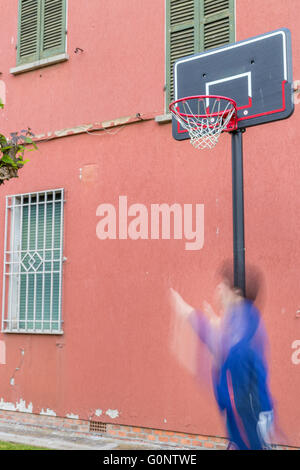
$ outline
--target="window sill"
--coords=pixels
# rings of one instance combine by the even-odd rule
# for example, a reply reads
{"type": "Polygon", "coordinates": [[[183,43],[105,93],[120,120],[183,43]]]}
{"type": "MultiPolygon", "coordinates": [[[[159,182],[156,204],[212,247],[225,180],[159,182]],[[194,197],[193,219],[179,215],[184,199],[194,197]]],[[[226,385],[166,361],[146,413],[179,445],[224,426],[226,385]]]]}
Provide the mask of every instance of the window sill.
{"type": "Polygon", "coordinates": [[[37,61],[26,64],[23,64],[10,69],[10,73],[14,75],[17,75],[21,73],[38,69],[46,66],[51,65],[65,61],[69,59],[69,55],[66,53],[62,53],[64,54],[61,54],[37,61]]]}
{"type": "Polygon", "coordinates": [[[155,122],[159,123],[157,124],[162,124],[167,123],[172,121],[172,115],[173,114],[170,113],[161,115],[155,117],[155,122]]]}
{"type": "Polygon", "coordinates": [[[28,334],[33,335],[31,334],[38,335],[49,335],[53,336],[58,335],[60,336],[64,334],[63,330],[46,331],[32,330],[24,330],[12,329],[10,330],[2,330],[1,332],[5,334],[28,334]]]}

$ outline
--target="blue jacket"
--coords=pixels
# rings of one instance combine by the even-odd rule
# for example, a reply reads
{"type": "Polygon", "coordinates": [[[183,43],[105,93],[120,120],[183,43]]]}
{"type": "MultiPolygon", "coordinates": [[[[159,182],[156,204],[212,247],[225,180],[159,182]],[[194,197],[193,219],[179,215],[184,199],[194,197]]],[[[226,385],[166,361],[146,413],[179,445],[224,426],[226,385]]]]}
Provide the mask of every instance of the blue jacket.
{"type": "Polygon", "coordinates": [[[228,311],[222,320],[219,328],[214,328],[211,323],[203,313],[194,311],[190,318],[191,324],[201,340],[206,344],[213,356],[212,379],[216,400],[221,410],[232,410],[232,399],[236,409],[239,414],[251,413],[257,421],[260,412],[272,410],[273,405],[267,382],[267,369],[265,357],[266,334],[260,318],[259,312],[253,303],[247,300],[243,300],[228,311]]]}

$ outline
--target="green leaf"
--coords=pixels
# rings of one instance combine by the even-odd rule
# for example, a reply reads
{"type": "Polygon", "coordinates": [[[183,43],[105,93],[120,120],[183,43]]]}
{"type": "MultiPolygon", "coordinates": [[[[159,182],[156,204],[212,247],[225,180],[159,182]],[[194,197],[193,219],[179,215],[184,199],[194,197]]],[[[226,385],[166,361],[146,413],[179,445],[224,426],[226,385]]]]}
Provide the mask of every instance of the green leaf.
{"type": "MultiPolygon", "coordinates": [[[[4,152],[11,149],[13,147],[11,146],[7,146],[5,147],[1,147],[1,151],[4,152]]],[[[0,143],[1,145],[1,141],[0,143]]],[[[7,142],[6,143],[7,145],[7,142]]]]}
{"type": "Polygon", "coordinates": [[[0,145],[6,145],[6,146],[8,145],[7,140],[4,135],[0,134],[0,145]]]}
{"type": "Polygon", "coordinates": [[[7,155],[3,155],[1,159],[1,161],[7,164],[10,164],[12,167],[17,168],[17,166],[15,162],[12,158],[7,155]]]}

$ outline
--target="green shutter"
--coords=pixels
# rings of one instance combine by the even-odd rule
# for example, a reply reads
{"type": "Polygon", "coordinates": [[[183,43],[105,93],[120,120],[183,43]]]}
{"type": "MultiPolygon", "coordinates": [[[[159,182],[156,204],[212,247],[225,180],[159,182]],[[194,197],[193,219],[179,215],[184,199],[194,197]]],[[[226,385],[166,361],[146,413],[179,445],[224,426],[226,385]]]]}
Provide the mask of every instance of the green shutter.
{"type": "Polygon", "coordinates": [[[183,57],[204,51],[204,50],[234,42],[235,38],[234,9],[234,0],[167,0],[166,18],[167,22],[166,35],[166,101],[167,107],[174,97],[173,69],[175,61],[183,57]]]}
{"type": "Polygon", "coordinates": [[[42,5],[41,39],[40,52],[40,57],[45,58],[56,55],[65,51],[66,23],[66,0],[43,0],[42,5]]]}
{"type": "Polygon", "coordinates": [[[32,62],[38,60],[39,52],[40,20],[39,22],[40,14],[40,2],[37,0],[20,0],[19,3],[18,30],[18,46],[17,63],[20,64],[32,62]]]}
{"type": "Polygon", "coordinates": [[[66,22],[66,0],[19,0],[18,40],[18,44],[17,65],[33,62],[65,52],[66,22]]]}
{"type": "Polygon", "coordinates": [[[195,0],[167,0],[167,49],[166,53],[167,59],[167,80],[166,85],[167,101],[168,105],[172,100],[174,96],[173,83],[173,69],[175,61],[184,56],[190,55],[194,53],[195,47],[194,41],[195,35],[195,13],[194,9],[195,5],[195,0]]]}
{"type": "Polygon", "coordinates": [[[234,9],[234,0],[204,0],[202,3],[202,10],[201,14],[203,25],[203,50],[214,48],[233,42],[234,42],[235,38],[234,9]]]}

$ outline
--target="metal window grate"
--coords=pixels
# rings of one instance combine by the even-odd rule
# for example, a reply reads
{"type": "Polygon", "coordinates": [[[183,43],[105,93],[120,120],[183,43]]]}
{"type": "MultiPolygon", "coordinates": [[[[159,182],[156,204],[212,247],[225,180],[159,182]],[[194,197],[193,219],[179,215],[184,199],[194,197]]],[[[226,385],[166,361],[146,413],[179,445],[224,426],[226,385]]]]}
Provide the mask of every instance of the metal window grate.
{"type": "Polygon", "coordinates": [[[62,289],[63,237],[63,221],[64,189],[57,189],[48,191],[10,196],[6,196],[5,237],[2,309],[2,331],[7,332],[36,333],[62,333],[61,307],[62,289]]]}
{"type": "Polygon", "coordinates": [[[96,421],[90,421],[89,426],[89,430],[90,432],[101,433],[106,433],[107,429],[107,427],[106,423],[104,423],[96,421]]]}

